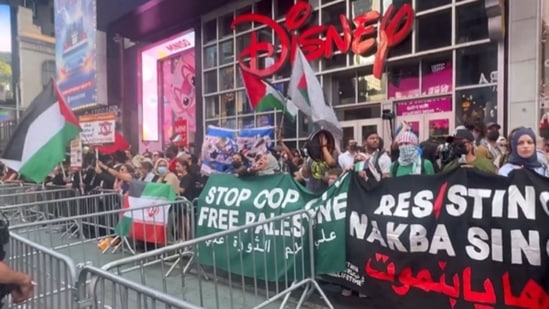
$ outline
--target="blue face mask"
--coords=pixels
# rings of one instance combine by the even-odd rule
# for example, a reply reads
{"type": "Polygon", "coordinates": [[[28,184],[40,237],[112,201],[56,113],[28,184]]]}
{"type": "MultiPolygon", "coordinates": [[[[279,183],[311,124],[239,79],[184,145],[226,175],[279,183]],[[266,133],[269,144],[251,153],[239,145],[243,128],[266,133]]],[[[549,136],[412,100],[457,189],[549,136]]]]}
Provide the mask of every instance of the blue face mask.
{"type": "Polygon", "coordinates": [[[168,168],[164,166],[160,166],[159,168],[158,166],[157,172],[158,170],[158,174],[162,175],[166,175],[168,172],[168,168]]]}

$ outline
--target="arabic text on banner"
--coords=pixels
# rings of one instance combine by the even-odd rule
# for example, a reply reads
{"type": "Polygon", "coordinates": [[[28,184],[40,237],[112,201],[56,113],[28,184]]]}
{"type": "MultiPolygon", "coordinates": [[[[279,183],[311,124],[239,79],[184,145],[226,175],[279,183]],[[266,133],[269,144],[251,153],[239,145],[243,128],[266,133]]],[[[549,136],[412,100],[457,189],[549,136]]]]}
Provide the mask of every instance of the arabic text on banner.
{"type": "MultiPolygon", "coordinates": [[[[234,227],[260,222],[266,219],[308,208],[311,214],[316,217],[317,223],[314,228],[314,241],[316,268],[316,274],[325,274],[337,271],[342,271],[345,267],[345,212],[349,177],[342,178],[321,196],[316,197],[296,182],[291,176],[283,174],[267,176],[257,176],[242,178],[224,174],[213,174],[209,179],[199,199],[197,213],[197,237],[221,231],[226,231],[234,227]]],[[[199,259],[200,263],[217,267],[235,273],[270,281],[276,281],[284,278],[301,279],[295,277],[309,274],[309,223],[305,215],[303,218],[293,217],[286,221],[263,225],[245,232],[220,238],[199,246],[199,259]]]]}

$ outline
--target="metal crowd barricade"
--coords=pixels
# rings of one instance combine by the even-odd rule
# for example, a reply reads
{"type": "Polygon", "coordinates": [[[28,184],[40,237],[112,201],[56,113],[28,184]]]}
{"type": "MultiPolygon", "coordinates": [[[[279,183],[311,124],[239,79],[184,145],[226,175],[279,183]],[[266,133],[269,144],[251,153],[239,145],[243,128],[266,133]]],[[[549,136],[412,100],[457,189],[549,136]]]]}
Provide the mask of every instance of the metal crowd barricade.
{"type": "Polygon", "coordinates": [[[31,222],[41,220],[45,220],[57,217],[62,209],[59,205],[64,200],[78,195],[78,192],[72,188],[60,186],[45,186],[41,187],[22,187],[22,192],[0,195],[0,208],[9,219],[14,223],[31,222]],[[22,207],[18,208],[12,206],[23,205],[29,205],[34,203],[37,207],[22,207]],[[48,202],[47,207],[42,203],[48,202]]]}
{"type": "Polygon", "coordinates": [[[14,304],[8,298],[7,308],[29,308],[52,309],[69,309],[76,308],[76,294],[77,270],[73,261],[69,258],[63,255],[14,233],[11,233],[9,247],[4,261],[13,269],[30,275],[37,284],[32,298],[23,304],[14,304]]]}
{"type": "MultiPolygon", "coordinates": [[[[124,257],[129,253],[133,254],[137,251],[148,251],[159,247],[159,245],[147,244],[134,239],[129,235],[121,235],[117,230],[117,226],[122,216],[127,215],[137,218],[145,218],[159,207],[163,206],[172,207],[176,206],[187,207],[189,203],[184,200],[171,202],[164,205],[156,205],[127,209],[114,209],[105,211],[101,209],[105,204],[114,205],[120,202],[118,193],[103,193],[99,194],[77,197],[64,200],[68,211],[67,216],[63,216],[56,219],[21,224],[10,227],[10,231],[34,242],[68,256],[76,262],[79,268],[91,265],[100,266],[124,257]],[[102,246],[105,241],[110,242],[111,248],[122,249],[124,250],[114,250],[109,255],[102,246]],[[116,244],[115,239],[119,240],[116,244]]],[[[163,223],[166,227],[165,238],[170,239],[169,233],[171,232],[168,227],[172,226],[177,230],[183,229],[180,225],[183,220],[171,223],[163,223]]],[[[193,211],[185,208],[183,212],[192,217],[193,211]]],[[[152,220],[151,225],[161,224],[152,220]]],[[[171,261],[176,261],[178,256],[174,256],[171,261]]],[[[162,261],[169,263],[167,259],[162,261]]]]}
{"type": "Polygon", "coordinates": [[[196,309],[200,308],[177,298],[151,289],[143,285],[139,284],[96,267],[87,266],[82,269],[79,276],[80,289],[85,289],[87,297],[78,302],[78,309],[97,308],[124,309],[145,308],[150,309],[161,308],[166,309],[173,308],[196,309]],[[100,291],[116,291],[116,293],[110,293],[108,296],[100,291]],[[94,278],[90,285],[86,286],[84,282],[88,282],[90,278],[94,278]]]}
{"type": "MultiPolygon", "coordinates": [[[[274,282],[260,279],[258,274],[251,278],[231,272],[230,264],[227,270],[221,269],[215,263],[215,250],[212,250],[213,265],[209,266],[200,265],[197,259],[193,259],[194,255],[189,256],[189,253],[198,253],[199,246],[207,246],[213,243],[224,244],[228,260],[240,262],[240,270],[244,267],[243,262],[244,250],[240,250],[239,257],[229,256],[230,248],[235,240],[241,239],[250,231],[256,231],[255,235],[264,241],[266,236],[264,227],[270,224],[278,224],[285,227],[298,217],[307,220],[307,232],[300,237],[292,236],[291,247],[307,248],[308,252],[313,253],[313,229],[314,221],[309,211],[301,210],[259,222],[183,242],[133,256],[127,257],[104,265],[102,269],[107,270],[134,282],[139,282],[150,289],[177,297],[201,307],[210,308],[262,308],[276,304],[283,308],[295,299],[290,299],[293,292],[300,291],[300,297],[294,305],[298,308],[304,304],[312,292],[317,291],[329,308],[334,308],[315,279],[314,254],[289,255],[283,262],[284,269],[288,269],[289,262],[300,267],[294,268],[293,273],[286,273],[283,280],[278,280],[274,282]],[[178,258],[178,276],[167,276],[167,262],[173,261],[174,257],[178,258]],[[193,271],[189,271],[189,264],[185,261],[189,261],[193,271]]],[[[103,289],[95,288],[89,293],[80,286],[79,291],[79,300],[97,301],[100,297],[101,304],[111,306],[121,301],[116,298],[124,293],[115,289],[103,289]]],[[[261,260],[252,259],[252,269],[256,270],[258,265],[267,265],[268,255],[273,255],[276,273],[278,264],[276,252],[287,249],[285,241],[279,249],[275,243],[261,260]]],[[[103,277],[99,275],[94,279],[101,281],[103,277]]],[[[93,281],[91,286],[98,286],[93,281]]]]}

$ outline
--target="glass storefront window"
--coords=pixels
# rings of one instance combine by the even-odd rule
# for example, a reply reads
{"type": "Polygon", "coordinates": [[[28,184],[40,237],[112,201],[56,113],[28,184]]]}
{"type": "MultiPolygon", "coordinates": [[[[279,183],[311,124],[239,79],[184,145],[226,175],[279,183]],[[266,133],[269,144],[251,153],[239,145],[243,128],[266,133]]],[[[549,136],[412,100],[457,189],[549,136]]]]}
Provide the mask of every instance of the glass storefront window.
{"type": "Polygon", "coordinates": [[[236,118],[232,117],[230,118],[221,119],[220,124],[221,127],[224,128],[233,129],[237,129],[237,122],[236,118]]]}
{"type": "Polygon", "coordinates": [[[249,102],[248,97],[245,91],[239,91],[236,96],[236,106],[237,112],[239,115],[244,114],[253,114],[253,110],[250,105],[249,102]]]}
{"type": "Polygon", "coordinates": [[[451,45],[452,19],[452,13],[451,8],[447,10],[441,11],[423,16],[416,17],[416,26],[417,32],[416,36],[417,40],[417,51],[424,51],[444,47],[451,45]]]}
{"type": "MultiPolygon", "coordinates": [[[[235,30],[238,34],[238,32],[242,32],[248,30],[250,30],[252,25],[251,23],[241,23],[236,26],[235,30]]],[[[247,6],[238,10],[237,9],[235,16],[239,16],[241,15],[248,14],[252,13],[252,8],[251,6],[247,6]]]]}
{"type": "Polygon", "coordinates": [[[416,5],[415,9],[418,13],[419,12],[435,8],[446,5],[451,4],[452,0],[419,0],[421,1],[416,1],[416,5]]]}
{"type": "Polygon", "coordinates": [[[220,98],[221,116],[235,116],[236,114],[235,94],[234,92],[231,92],[220,95],[220,98]]]}
{"type": "Polygon", "coordinates": [[[339,17],[340,14],[345,14],[346,9],[345,2],[335,4],[322,8],[321,24],[326,25],[333,25],[337,29],[338,33],[342,33],[343,29],[339,17]]]}
{"type": "Polygon", "coordinates": [[[218,96],[210,96],[204,98],[205,111],[205,117],[206,119],[210,119],[217,118],[219,114],[220,109],[219,108],[219,103],[218,96]]]}
{"type": "Polygon", "coordinates": [[[479,120],[485,123],[494,122],[498,123],[497,114],[497,90],[495,86],[490,87],[486,87],[462,90],[456,91],[455,114],[456,119],[455,126],[462,125],[467,122],[477,121],[479,120]]]}
{"type": "Polygon", "coordinates": [[[205,124],[205,130],[206,128],[207,130],[208,126],[213,126],[218,127],[219,125],[219,120],[215,119],[216,120],[209,120],[205,122],[206,126],[205,124]]]}
{"type": "Polygon", "coordinates": [[[420,94],[419,63],[405,63],[403,64],[396,64],[388,68],[388,95],[389,99],[397,99],[415,97],[420,94]]]}
{"type": "Polygon", "coordinates": [[[356,103],[356,97],[357,93],[356,84],[356,72],[353,71],[349,72],[341,72],[336,75],[332,76],[332,105],[336,105],[351,104],[356,103]]]}
{"type": "Polygon", "coordinates": [[[219,84],[221,88],[221,91],[230,89],[234,89],[234,68],[231,64],[231,66],[220,68],[219,73],[219,84]]]}
{"type": "Polygon", "coordinates": [[[213,46],[205,47],[204,50],[203,58],[204,64],[204,69],[208,69],[217,66],[217,47],[218,46],[214,45],[213,46]]]}
{"type": "Polygon", "coordinates": [[[372,75],[371,72],[360,72],[360,70],[357,74],[357,102],[359,103],[373,101],[378,101],[386,99],[386,91],[387,80],[385,73],[380,80],[379,80],[372,75]]]}
{"type": "Polygon", "coordinates": [[[206,93],[211,93],[216,92],[218,88],[217,85],[217,72],[218,71],[214,70],[212,71],[204,72],[204,83],[203,85],[205,94],[206,93]]]}
{"type": "Polygon", "coordinates": [[[203,24],[203,37],[204,43],[215,41],[217,38],[217,24],[215,19],[210,21],[203,24]]]}
{"type": "Polygon", "coordinates": [[[456,7],[456,44],[459,44],[488,38],[488,20],[483,2],[474,2],[456,7]]]}
{"type": "Polygon", "coordinates": [[[238,121],[238,129],[253,128],[255,125],[255,118],[252,114],[252,116],[239,116],[238,121]]]}
{"type": "Polygon", "coordinates": [[[380,4],[381,6],[380,0],[352,0],[351,2],[352,18],[354,18],[370,11],[374,10],[380,12],[381,12],[381,9],[380,4]]]}
{"type": "Polygon", "coordinates": [[[290,9],[293,6],[294,2],[293,0],[279,0],[275,2],[275,15],[276,19],[279,19],[285,17],[287,13],[290,9]]]}
{"type": "Polygon", "coordinates": [[[451,55],[445,55],[422,60],[422,86],[421,93],[424,95],[431,95],[444,94],[452,91],[452,84],[453,72],[452,59],[451,55]]]}
{"type": "Polygon", "coordinates": [[[237,56],[246,48],[250,45],[250,34],[242,34],[244,35],[237,36],[236,39],[236,49],[235,56],[237,56]]]}
{"type": "Polygon", "coordinates": [[[233,30],[231,28],[231,24],[234,18],[233,14],[231,13],[223,16],[219,18],[219,34],[220,38],[226,36],[231,35],[233,34],[233,30]]]}
{"type": "Polygon", "coordinates": [[[475,85],[488,82],[494,82],[497,80],[493,80],[497,77],[497,44],[486,44],[486,45],[471,47],[457,50],[456,69],[456,86],[475,85]]]}
{"type": "Polygon", "coordinates": [[[336,54],[338,55],[333,55],[331,59],[328,59],[322,58],[323,64],[323,69],[326,70],[340,68],[346,67],[347,65],[347,54],[336,54]]]}
{"type": "Polygon", "coordinates": [[[272,15],[272,1],[270,0],[262,0],[254,4],[254,12],[257,14],[263,15],[271,17],[272,15]]]}
{"type": "Polygon", "coordinates": [[[221,65],[231,63],[234,61],[234,52],[233,39],[230,39],[219,43],[220,48],[219,62],[221,65]]]}

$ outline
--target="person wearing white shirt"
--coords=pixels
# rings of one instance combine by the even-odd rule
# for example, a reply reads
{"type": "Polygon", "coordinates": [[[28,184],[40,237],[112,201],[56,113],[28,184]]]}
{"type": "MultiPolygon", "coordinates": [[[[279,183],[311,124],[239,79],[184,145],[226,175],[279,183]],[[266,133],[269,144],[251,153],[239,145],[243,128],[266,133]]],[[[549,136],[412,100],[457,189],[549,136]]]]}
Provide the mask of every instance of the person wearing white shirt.
{"type": "Polygon", "coordinates": [[[380,141],[379,135],[374,131],[373,131],[366,134],[363,139],[363,145],[366,153],[372,157],[371,161],[376,169],[378,173],[382,174],[382,178],[386,178],[390,177],[391,159],[387,153],[379,149],[380,141]]]}
{"type": "Polygon", "coordinates": [[[355,156],[357,152],[358,146],[357,141],[353,139],[350,139],[347,145],[347,150],[343,153],[341,153],[338,157],[338,161],[339,167],[343,170],[349,170],[353,168],[355,159],[355,156]]]}

